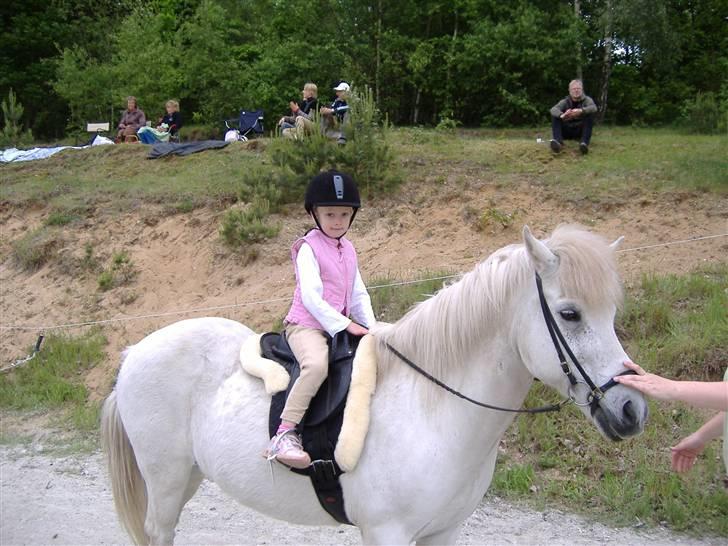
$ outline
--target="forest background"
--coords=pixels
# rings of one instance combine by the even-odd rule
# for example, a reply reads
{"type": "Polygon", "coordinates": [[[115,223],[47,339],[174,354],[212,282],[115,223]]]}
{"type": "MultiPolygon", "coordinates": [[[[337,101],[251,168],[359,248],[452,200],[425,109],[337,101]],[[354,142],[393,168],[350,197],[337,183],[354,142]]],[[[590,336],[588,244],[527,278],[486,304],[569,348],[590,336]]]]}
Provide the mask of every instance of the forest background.
{"type": "Polygon", "coordinates": [[[728,112],[728,0],[575,0],[571,1],[421,0],[190,0],[10,0],[0,5],[0,97],[8,97],[12,89],[23,108],[18,122],[38,140],[53,141],[82,130],[89,121],[117,122],[127,95],[135,95],[150,120],[162,115],[166,99],[178,99],[187,123],[216,126],[242,109],[265,109],[267,125],[288,111],[288,102],[299,97],[304,81],[318,83],[322,103],[334,95],[329,89],[340,80],[371,88],[377,106],[394,124],[486,126],[544,125],[548,120],[548,108],[565,95],[569,79],[583,76],[586,92],[598,102],[602,119],[610,124],[665,125],[689,121],[704,132],[726,131],[728,112]]]}

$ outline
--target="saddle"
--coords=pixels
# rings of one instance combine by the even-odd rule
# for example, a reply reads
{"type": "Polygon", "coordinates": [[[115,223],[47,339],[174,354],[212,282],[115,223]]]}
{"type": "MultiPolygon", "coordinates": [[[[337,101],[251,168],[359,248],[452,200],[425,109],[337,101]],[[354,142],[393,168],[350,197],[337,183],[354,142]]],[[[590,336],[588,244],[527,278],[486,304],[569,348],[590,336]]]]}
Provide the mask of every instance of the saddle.
{"type": "MultiPolygon", "coordinates": [[[[351,381],[353,359],[361,338],[353,336],[343,330],[328,340],[329,348],[329,368],[327,377],[316,395],[311,401],[300,426],[303,430],[318,426],[329,418],[343,417],[343,410],[351,381]]],[[[282,365],[291,377],[286,391],[275,394],[272,399],[269,421],[269,436],[274,436],[280,423],[280,416],[291,388],[300,375],[300,367],[291,350],[284,334],[266,333],[260,338],[261,356],[275,361],[282,365]]],[[[307,449],[304,436],[304,447],[313,459],[314,454],[307,449]]]]}
{"type": "MultiPolygon", "coordinates": [[[[322,507],[340,523],[351,524],[344,510],[343,494],[338,477],[345,472],[336,461],[335,452],[344,417],[344,411],[351,381],[355,352],[361,339],[343,331],[329,339],[329,365],[328,376],[313,399],[299,426],[303,446],[312,459],[312,465],[305,469],[290,469],[294,472],[309,476],[322,507]]],[[[269,415],[269,434],[273,438],[281,421],[280,417],[293,384],[300,375],[300,367],[287,342],[285,334],[267,333],[260,337],[260,352],[262,357],[276,361],[284,367],[290,377],[287,388],[273,395],[269,415]]]]}

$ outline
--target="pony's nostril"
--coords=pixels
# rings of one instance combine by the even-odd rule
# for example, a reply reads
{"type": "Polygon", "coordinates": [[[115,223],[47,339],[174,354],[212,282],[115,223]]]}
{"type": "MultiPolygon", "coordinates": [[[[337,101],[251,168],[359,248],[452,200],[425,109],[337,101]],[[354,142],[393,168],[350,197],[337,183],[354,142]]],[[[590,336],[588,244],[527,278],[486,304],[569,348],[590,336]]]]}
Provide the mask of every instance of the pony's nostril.
{"type": "Polygon", "coordinates": [[[637,416],[631,401],[626,401],[623,407],[623,414],[624,424],[630,427],[636,426],[637,420],[637,416]]]}

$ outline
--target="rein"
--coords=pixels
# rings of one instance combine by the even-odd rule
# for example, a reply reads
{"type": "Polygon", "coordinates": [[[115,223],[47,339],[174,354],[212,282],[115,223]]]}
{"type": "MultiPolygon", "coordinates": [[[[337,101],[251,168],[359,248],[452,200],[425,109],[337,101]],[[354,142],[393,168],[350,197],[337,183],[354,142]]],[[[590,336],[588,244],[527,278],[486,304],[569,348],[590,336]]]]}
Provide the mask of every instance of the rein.
{"type": "Polygon", "coordinates": [[[429,380],[452,394],[461,398],[478,406],[487,408],[499,411],[517,413],[542,413],[554,411],[558,411],[566,404],[573,400],[568,398],[556,404],[530,409],[517,409],[500,407],[477,401],[455,390],[439,380],[424,370],[398,351],[387,342],[385,342],[385,346],[400,359],[429,380]]]}
{"type": "MultiPolygon", "coordinates": [[[[600,387],[595,384],[579,362],[566,341],[547,304],[543,290],[541,277],[536,273],[536,282],[541,306],[545,322],[559,359],[561,368],[570,381],[569,397],[556,404],[536,408],[518,409],[500,407],[475,400],[450,387],[427,372],[385,341],[385,346],[402,361],[429,380],[450,393],[471,403],[478,406],[499,411],[515,413],[527,413],[532,414],[558,411],[566,404],[572,402],[578,405],[590,405],[593,411],[597,406],[607,390],[617,385],[613,378],[600,387]],[[585,404],[578,404],[571,390],[579,383],[570,367],[562,349],[562,345],[567,354],[574,364],[590,390],[585,404]]],[[[616,375],[619,376],[637,373],[630,369],[616,375]]]]}

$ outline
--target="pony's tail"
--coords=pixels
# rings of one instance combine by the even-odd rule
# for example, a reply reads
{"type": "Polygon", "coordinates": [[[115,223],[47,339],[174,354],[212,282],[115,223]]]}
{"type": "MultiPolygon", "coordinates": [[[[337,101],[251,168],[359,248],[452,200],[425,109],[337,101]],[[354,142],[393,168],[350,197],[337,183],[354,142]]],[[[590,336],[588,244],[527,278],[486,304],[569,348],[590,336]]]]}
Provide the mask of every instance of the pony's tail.
{"type": "Polygon", "coordinates": [[[104,403],[101,419],[101,428],[102,444],[106,454],[115,508],[121,523],[136,545],[149,544],[149,538],[144,529],[144,524],[146,516],[147,498],[146,486],[137,464],[136,458],[117,408],[116,394],[114,390],[104,403]]]}

